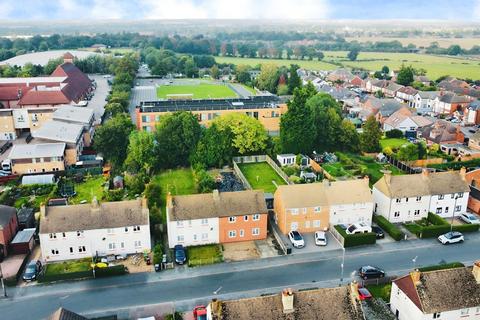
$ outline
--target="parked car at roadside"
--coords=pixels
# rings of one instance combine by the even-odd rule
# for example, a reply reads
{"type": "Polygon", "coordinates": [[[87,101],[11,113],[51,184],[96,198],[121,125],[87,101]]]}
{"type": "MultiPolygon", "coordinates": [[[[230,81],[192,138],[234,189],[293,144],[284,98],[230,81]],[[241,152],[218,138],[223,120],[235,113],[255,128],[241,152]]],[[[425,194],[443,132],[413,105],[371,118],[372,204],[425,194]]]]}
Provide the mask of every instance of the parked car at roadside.
{"type": "Polygon", "coordinates": [[[451,231],[453,232],[448,232],[444,234],[439,236],[438,239],[443,245],[456,243],[460,243],[464,241],[464,237],[462,233],[455,231],[451,231]]]}
{"type": "Polygon", "coordinates": [[[305,242],[303,236],[297,231],[290,231],[288,235],[289,239],[294,247],[297,248],[302,248],[305,246],[305,242]]]}
{"type": "Polygon", "coordinates": [[[466,212],[468,213],[462,213],[459,217],[461,220],[468,224],[480,224],[480,219],[476,218],[478,217],[471,213],[466,212]]]}
{"type": "Polygon", "coordinates": [[[346,229],[346,233],[349,234],[367,233],[372,232],[372,228],[370,226],[363,222],[359,222],[361,223],[356,223],[351,225],[346,229]]]}
{"type": "Polygon", "coordinates": [[[185,247],[184,249],[183,245],[176,245],[174,248],[174,250],[175,262],[180,265],[183,265],[186,261],[187,260],[186,256],[185,247]]]}
{"type": "Polygon", "coordinates": [[[370,227],[372,228],[372,233],[373,231],[376,235],[376,239],[381,239],[385,238],[385,234],[383,230],[383,229],[379,228],[381,227],[375,226],[370,227]]]}
{"type": "Polygon", "coordinates": [[[359,276],[363,279],[365,280],[370,279],[376,279],[385,277],[385,271],[377,267],[371,266],[367,265],[369,266],[364,266],[359,269],[359,276]]]}
{"type": "Polygon", "coordinates": [[[327,237],[325,232],[323,231],[316,231],[314,234],[315,244],[318,246],[326,246],[327,244],[327,237]]]}
{"type": "Polygon", "coordinates": [[[40,261],[31,261],[27,266],[23,274],[22,279],[27,282],[33,281],[37,279],[38,274],[41,272],[42,267],[40,261]]]}

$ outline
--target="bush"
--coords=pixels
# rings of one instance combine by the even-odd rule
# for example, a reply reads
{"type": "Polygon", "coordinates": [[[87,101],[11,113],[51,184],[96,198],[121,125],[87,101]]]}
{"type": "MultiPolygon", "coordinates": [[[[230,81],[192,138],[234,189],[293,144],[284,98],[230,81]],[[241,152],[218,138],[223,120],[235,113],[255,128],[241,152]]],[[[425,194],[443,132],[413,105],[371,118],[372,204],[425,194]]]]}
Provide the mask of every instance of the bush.
{"type": "Polygon", "coordinates": [[[205,170],[201,169],[198,170],[194,172],[194,173],[197,183],[197,185],[199,193],[208,193],[212,191],[215,187],[215,181],[212,176],[208,174],[205,170]]]}
{"type": "Polygon", "coordinates": [[[125,174],[125,183],[126,187],[130,194],[141,194],[145,189],[145,185],[148,181],[147,180],[148,178],[143,174],[139,174],[131,175],[127,174],[126,176],[125,174]]]}
{"type": "Polygon", "coordinates": [[[124,266],[122,265],[114,265],[116,266],[111,266],[104,268],[96,268],[95,271],[95,276],[99,278],[104,277],[115,276],[127,274],[124,266]]]}
{"type": "Polygon", "coordinates": [[[404,234],[397,228],[398,227],[387,220],[387,219],[382,216],[376,215],[373,216],[373,221],[376,223],[396,241],[402,240],[404,238],[404,234]]]}
{"type": "Polygon", "coordinates": [[[161,199],[162,189],[160,183],[157,182],[153,180],[147,184],[145,191],[145,196],[147,200],[148,207],[151,209],[154,207],[160,208],[162,205],[161,199]]]}
{"type": "Polygon", "coordinates": [[[373,233],[366,233],[350,235],[345,232],[340,226],[336,225],[335,228],[344,239],[344,248],[351,247],[362,245],[375,244],[376,242],[376,234],[372,232],[373,233]]]}
{"type": "Polygon", "coordinates": [[[431,212],[429,212],[428,215],[427,219],[431,224],[436,225],[449,225],[449,223],[443,218],[438,215],[431,212]]]}
{"type": "Polygon", "coordinates": [[[459,262],[453,262],[451,263],[447,263],[418,268],[419,270],[419,271],[423,272],[439,270],[451,269],[454,268],[465,267],[465,265],[463,263],[459,262]]]}
{"type": "Polygon", "coordinates": [[[404,136],[403,132],[401,130],[397,129],[394,129],[387,131],[385,134],[387,138],[403,138],[404,136]]]}
{"type": "Polygon", "coordinates": [[[155,264],[159,264],[162,262],[163,248],[161,244],[156,244],[153,249],[153,263],[155,264]]]}
{"type": "MultiPolygon", "coordinates": [[[[427,219],[414,223],[405,224],[405,226],[408,230],[416,235],[421,238],[428,238],[437,237],[441,235],[450,231],[450,225],[447,220],[433,213],[429,212],[427,219]]],[[[466,225],[454,225],[452,229],[453,231],[464,232],[475,232],[479,230],[479,225],[466,225]]]]}
{"type": "MultiPolygon", "coordinates": [[[[82,271],[63,273],[50,273],[46,272],[40,276],[38,278],[38,282],[51,282],[56,281],[71,280],[75,280],[94,277],[93,276],[93,274],[91,270],[87,271],[82,271]]],[[[48,264],[47,267],[48,269],[48,264]]]]}
{"type": "Polygon", "coordinates": [[[109,190],[105,192],[104,193],[104,199],[107,201],[111,202],[115,201],[119,201],[123,200],[124,192],[124,190],[122,189],[117,189],[115,190],[109,190]]]}

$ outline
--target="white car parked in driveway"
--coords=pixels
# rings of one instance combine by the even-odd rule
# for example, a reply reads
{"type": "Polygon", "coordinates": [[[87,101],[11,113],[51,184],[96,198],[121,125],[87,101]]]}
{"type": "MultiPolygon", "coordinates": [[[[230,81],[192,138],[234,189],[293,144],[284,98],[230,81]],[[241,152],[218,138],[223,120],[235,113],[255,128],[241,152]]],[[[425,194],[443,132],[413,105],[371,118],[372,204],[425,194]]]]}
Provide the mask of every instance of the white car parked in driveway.
{"type": "Polygon", "coordinates": [[[316,231],[314,235],[315,240],[315,244],[318,246],[326,246],[327,244],[327,237],[325,232],[323,231],[316,231]]]}
{"type": "Polygon", "coordinates": [[[460,243],[464,241],[464,237],[462,233],[455,231],[451,231],[439,236],[438,239],[441,243],[445,245],[447,244],[460,243]]]}
{"type": "Polygon", "coordinates": [[[372,232],[372,227],[363,222],[359,222],[361,223],[356,223],[351,225],[346,229],[346,233],[349,234],[367,233],[372,232]]]}
{"type": "Polygon", "coordinates": [[[302,235],[297,231],[290,231],[288,235],[289,239],[294,247],[297,248],[302,248],[305,246],[305,242],[302,235]]]}
{"type": "Polygon", "coordinates": [[[468,224],[480,224],[480,220],[474,214],[470,213],[467,212],[460,215],[459,218],[463,221],[468,224]]]}

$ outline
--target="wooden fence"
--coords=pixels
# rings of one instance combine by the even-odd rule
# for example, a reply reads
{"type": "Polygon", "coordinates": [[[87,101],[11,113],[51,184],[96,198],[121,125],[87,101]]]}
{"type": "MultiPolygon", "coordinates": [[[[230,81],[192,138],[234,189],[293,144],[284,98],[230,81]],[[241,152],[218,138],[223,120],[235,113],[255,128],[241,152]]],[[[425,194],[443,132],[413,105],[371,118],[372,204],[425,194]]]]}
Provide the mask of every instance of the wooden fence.
{"type": "Polygon", "coordinates": [[[319,173],[323,175],[323,177],[331,181],[335,181],[336,179],[330,174],[325,170],[324,170],[322,166],[315,161],[313,159],[309,158],[309,163],[313,170],[317,173],[319,173]]]}
{"type": "Polygon", "coordinates": [[[235,172],[239,177],[245,185],[246,189],[252,189],[250,185],[239,168],[237,164],[248,163],[252,163],[267,162],[278,175],[288,184],[293,184],[293,183],[278,165],[267,155],[254,155],[252,156],[248,156],[234,157],[232,161],[233,163],[233,167],[235,172]]]}

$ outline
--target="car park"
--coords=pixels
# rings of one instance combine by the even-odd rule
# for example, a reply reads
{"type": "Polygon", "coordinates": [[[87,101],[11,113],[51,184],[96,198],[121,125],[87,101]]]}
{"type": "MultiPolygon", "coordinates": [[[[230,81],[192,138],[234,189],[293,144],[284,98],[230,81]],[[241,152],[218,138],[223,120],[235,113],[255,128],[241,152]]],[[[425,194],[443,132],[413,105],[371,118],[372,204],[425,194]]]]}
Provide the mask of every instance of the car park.
{"type": "Polygon", "coordinates": [[[288,235],[290,241],[295,248],[302,248],[305,246],[305,242],[303,236],[297,231],[290,231],[288,235]]]}
{"type": "Polygon", "coordinates": [[[186,264],[185,263],[187,259],[186,256],[185,247],[184,249],[183,245],[175,245],[174,250],[175,262],[180,265],[186,264]]]}
{"type": "Polygon", "coordinates": [[[364,266],[359,269],[359,276],[363,279],[365,280],[370,279],[375,279],[382,278],[385,276],[385,272],[381,269],[377,267],[371,266],[367,265],[369,266],[364,266]]]}
{"type": "Polygon", "coordinates": [[[480,224],[480,219],[476,218],[478,217],[474,215],[474,214],[466,212],[467,213],[462,213],[459,217],[462,221],[468,224],[480,224]]]}
{"type": "Polygon", "coordinates": [[[327,240],[326,233],[323,231],[317,231],[314,233],[315,245],[320,246],[326,246],[327,244],[327,240]]]}
{"type": "Polygon", "coordinates": [[[365,223],[363,222],[359,222],[361,223],[356,223],[351,225],[346,229],[346,233],[348,234],[352,234],[367,233],[372,232],[372,228],[365,223]]]}
{"type": "Polygon", "coordinates": [[[367,288],[363,287],[359,287],[358,290],[359,298],[360,300],[364,300],[371,299],[372,297],[371,293],[369,292],[367,288]]]}
{"type": "Polygon", "coordinates": [[[443,245],[456,243],[460,243],[464,241],[464,237],[462,233],[455,231],[451,231],[439,236],[438,239],[443,245]]]}
{"type": "Polygon", "coordinates": [[[376,235],[376,239],[381,239],[385,238],[385,234],[383,230],[383,229],[379,228],[381,227],[375,226],[370,227],[372,228],[372,233],[373,231],[376,235]]]}

